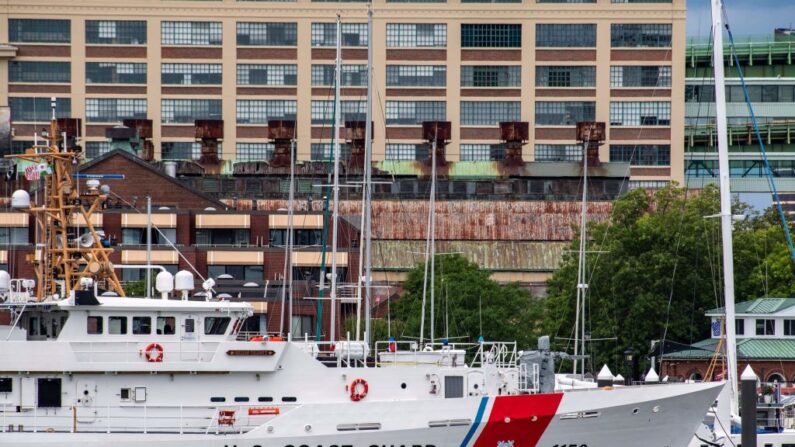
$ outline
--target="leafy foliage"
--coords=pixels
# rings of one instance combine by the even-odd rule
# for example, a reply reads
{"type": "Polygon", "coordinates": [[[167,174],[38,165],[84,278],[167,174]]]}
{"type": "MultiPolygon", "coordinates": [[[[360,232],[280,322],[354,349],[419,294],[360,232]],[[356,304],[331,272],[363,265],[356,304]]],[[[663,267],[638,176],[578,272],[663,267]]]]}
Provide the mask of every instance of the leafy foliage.
{"type": "MultiPolygon", "coordinates": [[[[709,322],[704,315],[705,310],[723,306],[720,219],[710,217],[719,213],[719,191],[711,186],[695,195],[673,185],[651,195],[642,189],[633,190],[615,202],[611,222],[590,223],[587,262],[589,283],[586,325],[593,339],[617,339],[596,341],[587,344],[595,371],[603,363],[623,367],[622,352],[630,346],[640,353],[648,352],[651,340],[669,340],[689,344],[709,336],[709,322]]],[[[795,296],[795,271],[777,218],[770,212],[734,225],[734,259],[737,302],[765,296],[795,296]]],[[[549,281],[545,330],[558,339],[557,348],[572,351],[566,340],[573,337],[577,275],[577,249],[579,241],[575,240],[561,267],[549,281]]],[[[744,205],[737,203],[735,212],[748,211],[744,205]]]]}

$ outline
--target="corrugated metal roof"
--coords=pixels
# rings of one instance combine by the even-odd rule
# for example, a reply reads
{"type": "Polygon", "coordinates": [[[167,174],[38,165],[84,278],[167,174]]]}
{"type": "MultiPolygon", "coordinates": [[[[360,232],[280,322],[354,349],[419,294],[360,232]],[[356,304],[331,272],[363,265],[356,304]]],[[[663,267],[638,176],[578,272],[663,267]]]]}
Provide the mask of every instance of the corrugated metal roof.
{"type": "MultiPolygon", "coordinates": [[[[436,240],[537,241],[571,241],[575,235],[573,229],[579,221],[581,203],[574,201],[438,201],[436,205],[436,240]]],[[[372,202],[373,218],[373,240],[425,240],[429,202],[419,200],[382,200],[372,202]]],[[[589,221],[605,221],[609,216],[613,207],[610,202],[592,202],[588,204],[589,221]]],[[[340,215],[360,215],[361,202],[357,200],[340,201],[340,215]]],[[[287,200],[257,200],[257,210],[275,210],[287,208],[287,200]]],[[[322,200],[314,200],[311,207],[315,211],[322,211],[322,200]]],[[[308,204],[302,200],[297,207],[303,211],[308,204]]]]}
{"type": "MultiPolygon", "coordinates": [[[[531,242],[509,241],[437,241],[436,253],[459,253],[486,269],[496,271],[546,272],[556,270],[569,243],[562,242],[531,242]]],[[[424,261],[425,241],[387,240],[374,241],[372,250],[373,268],[377,270],[409,270],[424,261]]]]}
{"type": "MultiPolygon", "coordinates": [[[[773,314],[789,308],[795,305],[795,298],[761,298],[753,300],[737,303],[735,309],[735,314],[773,314]]],[[[708,310],[705,314],[709,316],[718,315],[724,315],[724,307],[708,310]]]]}
{"type": "MultiPolygon", "coordinates": [[[[743,359],[768,359],[795,360],[795,339],[782,339],[744,338],[737,341],[738,358],[743,359]]],[[[666,354],[662,357],[669,360],[678,359],[709,359],[713,354],[717,343],[717,339],[707,339],[692,345],[694,349],[685,350],[673,353],[666,354]]]]}

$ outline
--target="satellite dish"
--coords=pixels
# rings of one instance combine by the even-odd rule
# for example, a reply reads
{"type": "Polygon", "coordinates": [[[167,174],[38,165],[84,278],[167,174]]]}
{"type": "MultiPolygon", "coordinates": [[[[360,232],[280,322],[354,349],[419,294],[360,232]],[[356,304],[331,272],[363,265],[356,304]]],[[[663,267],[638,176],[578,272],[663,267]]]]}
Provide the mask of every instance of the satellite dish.
{"type": "Polygon", "coordinates": [[[169,210],[170,208],[166,206],[162,206],[157,209],[163,211],[165,210],[169,210]]]}
{"type": "Polygon", "coordinates": [[[216,296],[216,298],[221,299],[231,299],[232,297],[230,294],[226,293],[221,293],[216,296]]]}
{"type": "Polygon", "coordinates": [[[108,297],[116,297],[120,296],[115,292],[111,291],[106,291],[101,294],[101,296],[108,297]]]}
{"type": "Polygon", "coordinates": [[[232,275],[228,274],[221,274],[216,277],[216,279],[233,280],[234,278],[232,275]]]}
{"type": "Polygon", "coordinates": [[[248,282],[244,284],[243,283],[243,287],[250,288],[259,287],[259,284],[255,282],[248,282]]]}
{"type": "Polygon", "coordinates": [[[216,211],[216,208],[212,207],[207,207],[203,210],[206,211],[216,211]]]}

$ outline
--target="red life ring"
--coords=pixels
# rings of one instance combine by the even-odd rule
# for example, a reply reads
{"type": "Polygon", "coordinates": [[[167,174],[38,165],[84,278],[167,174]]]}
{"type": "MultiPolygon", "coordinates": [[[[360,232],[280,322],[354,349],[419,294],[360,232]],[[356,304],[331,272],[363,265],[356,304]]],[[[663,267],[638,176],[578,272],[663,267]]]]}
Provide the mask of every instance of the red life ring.
{"type": "Polygon", "coordinates": [[[145,349],[145,357],[148,362],[162,362],[164,355],[164,350],[162,346],[158,343],[150,343],[145,349]]]}
{"type": "Polygon", "coordinates": [[[355,402],[364,399],[368,393],[369,388],[368,384],[364,379],[358,378],[353,381],[350,386],[350,396],[351,400],[355,402]],[[359,391],[359,386],[361,386],[361,391],[359,391]]]}

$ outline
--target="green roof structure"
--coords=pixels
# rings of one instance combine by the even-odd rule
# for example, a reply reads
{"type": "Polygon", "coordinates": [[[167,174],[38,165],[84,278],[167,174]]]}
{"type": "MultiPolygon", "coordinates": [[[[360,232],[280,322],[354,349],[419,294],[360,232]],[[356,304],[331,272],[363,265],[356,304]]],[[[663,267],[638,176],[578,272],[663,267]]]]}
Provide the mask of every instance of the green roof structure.
{"type": "MultiPolygon", "coordinates": [[[[744,314],[751,315],[769,315],[774,314],[789,308],[795,306],[795,298],[759,298],[754,300],[738,303],[735,305],[735,314],[740,315],[744,314]]],[[[707,316],[722,316],[725,312],[723,307],[709,310],[704,314],[707,316]]]]}

